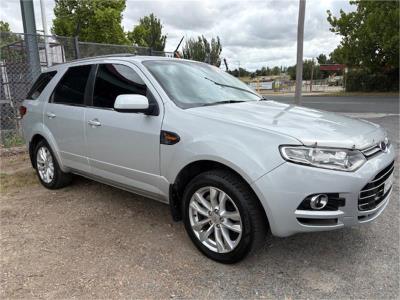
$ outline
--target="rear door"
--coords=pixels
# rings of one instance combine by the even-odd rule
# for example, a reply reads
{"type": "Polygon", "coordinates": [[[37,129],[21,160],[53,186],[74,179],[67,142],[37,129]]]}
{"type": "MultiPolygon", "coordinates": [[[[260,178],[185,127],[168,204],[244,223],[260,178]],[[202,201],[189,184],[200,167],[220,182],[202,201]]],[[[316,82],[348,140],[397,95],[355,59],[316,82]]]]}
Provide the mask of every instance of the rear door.
{"type": "Polygon", "coordinates": [[[92,173],[96,175],[110,180],[134,189],[140,193],[155,197],[160,195],[159,185],[160,177],[159,155],[161,123],[162,119],[161,106],[153,96],[152,88],[147,80],[140,75],[140,71],[135,65],[121,62],[117,63],[99,64],[93,90],[93,102],[86,112],[86,130],[88,149],[88,155],[92,173]],[[146,115],[142,113],[124,113],[118,112],[113,109],[116,97],[121,94],[140,94],[145,96],[158,107],[158,115],[146,115]]]}
{"type": "Polygon", "coordinates": [[[58,71],[49,71],[41,74],[35,82],[29,92],[26,98],[23,103],[23,106],[27,107],[28,114],[24,115],[21,121],[23,129],[24,136],[26,141],[30,141],[32,137],[35,133],[35,129],[42,126],[43,116],[43,109],[48,99],[52,89],[54,89],[54,83],[48,85],[56,75],[58,71]]]}
{"type": "Polygon", "coordinates": [[[60,152],[60,156],[64,165],[77,170],[88,172],[89,168],[86,149],[84,116],[85,110],[85,97],[86,88],[92,65],[72,66],[65,73],[57,85],[45,107],[44,114],[44,123],[51,132],[55,140],[60,152]]]}

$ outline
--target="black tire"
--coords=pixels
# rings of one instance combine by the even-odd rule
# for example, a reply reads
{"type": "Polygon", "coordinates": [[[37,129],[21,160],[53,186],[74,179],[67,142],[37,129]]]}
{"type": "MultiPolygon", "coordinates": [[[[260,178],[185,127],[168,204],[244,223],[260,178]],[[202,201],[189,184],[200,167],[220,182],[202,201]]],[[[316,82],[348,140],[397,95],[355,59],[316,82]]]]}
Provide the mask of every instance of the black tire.
{"type": "Polygon", "coordinates": [[[72,176],[68,173],[64,173],[61,169],[55,156],[51,148],[48,143],[44,140],[40,140],[36,145],[34,149],[33,156],[36,172],[40,182],[45,187],[49,189],[59,189],[66,186],[71,182],[72,176]],[[54,169],[54,173],[53,177],[50,182],[43,181],[39,173],[39,169],[37,159],[39,149],[45,147],[49,152],[52,158],[54,169]]]}
{"type": "Polygon", "coordinates": [[[242,179],[232,172],[225,170],[216,169],[202,173],[192,179],[186,187],[183,196],[183,212],[185,228],[190,238],[199,250],[208,257],[216,261],[227,264],[235,263],[246,257],[249,253],[262,248],[266,242],[267,234],[268,222],[262,206],[254,193],[242,179]],[[189,208],[191,198],[195,192],[202,188],[208,186],[212,186],[222,191],[229,196],[236,206],[239,211],[242,224],[242,235],[240,240],[232,251],[224,253],[219,253],[211,250],[204,245],[197,237],[194,232],[190,223],[189,208]]]}

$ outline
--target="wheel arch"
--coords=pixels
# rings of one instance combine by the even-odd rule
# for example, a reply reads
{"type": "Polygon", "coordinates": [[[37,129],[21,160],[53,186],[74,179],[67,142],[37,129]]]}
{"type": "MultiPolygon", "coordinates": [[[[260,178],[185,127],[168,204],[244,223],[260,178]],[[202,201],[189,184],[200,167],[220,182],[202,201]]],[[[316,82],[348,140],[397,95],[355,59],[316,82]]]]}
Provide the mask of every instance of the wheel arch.
{"type": "Polygon", "coordinates": [[[30,160],[33,168],[36,169],[36,164],[34,155],[34,151],[36,147],[37,144],[42,140],[47,140],[42,136],[44,135],[39,134],[35,134],[32,138],[30,142],[29,143],[28,149],[29,153],[30,160]]]}
{"type": "MultiPolygon", "coordinates": [[[[175,221],[179,221],[182,220],[182,198],[184,190],[187,185],[193,178],[202,173],[208,171],[218,169],[222,169],[234,174],[244,182],[247,186],[249,190],[253,193],[255,197],[259,202],[260,206],[264,208],[259,198],[256,193],[253,189],[249,180],[249,179],[242,175],[240,171],[233,168],[223,163],[214,160],[210,160],[199,160],[193,161],[184,166],[178,173],[173,184],[170,185],[169,194],[169,199],[172,216],[175,221]]],[[[268,218],[265,209],[262,210],[264,214],[266,222],[268,222],[268,218]]]]}
{"type": "Polygon", "coordinates": [[[37,144],[40,140],[45,140],[49,145],[62,171],[67,171],[63,165],[62,162],[59,151],[59,149],[54,138],[46,127],[42,127],[43,130],[37,131],[36,132],[32,134],[32,137],[29,142],[28,149],[31,163],[32,163],[33,168],[36,168],[34,153],[35,148],[37,144]]]}

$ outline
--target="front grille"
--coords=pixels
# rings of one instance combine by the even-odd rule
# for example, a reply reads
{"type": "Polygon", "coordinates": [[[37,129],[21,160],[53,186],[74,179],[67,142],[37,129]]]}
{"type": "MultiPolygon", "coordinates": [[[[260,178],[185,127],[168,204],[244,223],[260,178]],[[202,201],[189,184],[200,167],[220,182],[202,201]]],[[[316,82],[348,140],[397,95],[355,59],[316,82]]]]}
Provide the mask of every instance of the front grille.
{"type": "Polygon", "coordinates": [[[368,158],[369,158],[382,151],[379,145],[380,144],[376,144],[363,150],[361,150],[364,155],[368,158]]]}
{"type": "Polygon", "coordinates": [[[390,145],[390,141],[386,138],[384,140],[369,147],[362,150],[361,151],[367,159],[369,159],[376,155],[387,151],[387,149],[390,145]]]}
{"type": "Polygon", "coordinates": [[[394,168],[394,160],[392,163],[377,174],[372,181],[365,185],[363,189],[360,191],[358,203],[358,207],[360,211],[371,210],[378,206],[386,197],[390,190],[384,192],[384,188],[385,182],[390,176],[393,172],[394,168]]]}

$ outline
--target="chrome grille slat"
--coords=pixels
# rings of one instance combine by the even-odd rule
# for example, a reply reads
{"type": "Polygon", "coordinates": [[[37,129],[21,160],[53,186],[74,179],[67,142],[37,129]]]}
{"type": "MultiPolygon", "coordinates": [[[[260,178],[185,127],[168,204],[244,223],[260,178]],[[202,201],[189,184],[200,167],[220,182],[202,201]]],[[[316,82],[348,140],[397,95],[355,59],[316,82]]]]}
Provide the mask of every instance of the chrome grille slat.
{"type": "Polygon", "coordinates": [[[359,200],[361,200],[373,197],[374,196],[381,192],[381,190],[380,190],[375,193],[367,196],[361,197],[359,197],[359,200]]]}
{"type": "Polygon", "coordinates": [[[377,207],[385,198],[392,188],[391,188],[384,194],[384,185],[387,180],[392,174],[394,170],[394,161],[377,173],[374,179],[367,183],[359,193],[358,206],[358,210],[363,211],[373,209],[377,207]]]}
{"type": "MultiPolygon", "coordinates": [[[[387,176],[387,178],[381,177],[382,180],[382,178],[386,179],[378,185],[372,188],[368,189],[363,189],[360,193],[360,194],[363,193],[377,189],[382,186],[385,182],[385,180],[390,176],[391,175],[387,173],[384,175],[388,174],[389,176],[387,176]]],[[[392,172],[394,168],[392,168],[391,170],[392,172]]],[[[378,181],[380,180],[377,180],[374,182],[378,181]]],[[[373,182],[368,183],[370,184],[373,182]]]]}
{"type": "Polygon", "coordinates": [[[375,144],[369,147],[365,148],[362,150],[361,151],[363,152],[368,151],[377,147],[378,147],[378,143],[375,144]]]}
{"type": "Polygon", "coordinates": [[[376,144],[363,150],[360,151],[367,157],[367,158],[372,156],[378,153],[379,152],[381,152],[381,150],[379,146],[379,144],[376,144]]]}
{"type": "Polygon", "coordinates": [[[377,179],[374,180],[369,182],[369,184],[376,182],[380,180],[385,177],[388,173],[390,173],[394,170],[394,166],[392,166],[392,168],[383,175],[377,179]]]}
{"type": "Polygon", "coordinates": [[[372,147],[364,150],[362,152],[364,155],[368,157],[373,155],[377,153],[382,150],[377,146],[379,145],[376,145],[372,147]]]}
{"type": "Polygon", "coordinates": [[[386,152],[388,147],[390,146],[390,142],[386,137],[384,140],[374,144],[361,150],[360,150],[364,155],[367,159],[368,159],[380,153],[386,152]],[[383,145],[383,149],[382,147],[383,145]]]}

